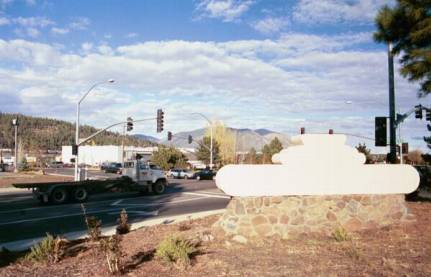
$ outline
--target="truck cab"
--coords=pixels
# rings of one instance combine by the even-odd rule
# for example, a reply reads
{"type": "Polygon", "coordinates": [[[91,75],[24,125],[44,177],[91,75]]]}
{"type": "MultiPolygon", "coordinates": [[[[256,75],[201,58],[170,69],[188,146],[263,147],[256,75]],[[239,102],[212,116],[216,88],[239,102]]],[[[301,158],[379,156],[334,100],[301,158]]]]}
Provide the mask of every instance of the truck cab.
{"type": "Polygon", "coordinates": [[[166,185],[167,187],[167,179],[163,170],[156,166],[147,162],[143,162],[139,160],[135,160],[131,161],[128,161],[124,163],[123,171],[122,175],[130,178],[136,183],[141,186],[143,191],[153,192],[157,194],[162,194],[165,190],[166,185]]]}

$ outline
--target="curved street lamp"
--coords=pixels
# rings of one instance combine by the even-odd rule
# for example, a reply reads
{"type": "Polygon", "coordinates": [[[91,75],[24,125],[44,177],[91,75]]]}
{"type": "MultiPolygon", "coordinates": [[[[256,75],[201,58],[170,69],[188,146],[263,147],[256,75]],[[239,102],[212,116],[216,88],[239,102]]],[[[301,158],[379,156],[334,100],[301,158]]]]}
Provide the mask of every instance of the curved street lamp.
{"type": "Polygon", "coordinates": [[[213,167],[213,123],[209,118],[204,115],[200,113],[191,113],[193,116],[193,114],[198,115],[205,119],[210,125],[210,169],[214,168],[213,167]]]}
{"type": "MultiPolygon", "coordinates": [[[[75,143],[78,148],[79,148],[79,129],[80,109],[80,105],[81,103],[92,90],[96,87],[102,84],[109,83],[114,83],[115,81],[114,79],[110,79],[108,80],[96,83],[89,88],[85,94],[81,97],[77,103],[76,110],[76,122],[75,139],[75,143]]],[[[75,168],[74,177],[75,181],[79,181],[78,170],[79,156],[79,152],[78,150],[75,156],[75,168]]]]}

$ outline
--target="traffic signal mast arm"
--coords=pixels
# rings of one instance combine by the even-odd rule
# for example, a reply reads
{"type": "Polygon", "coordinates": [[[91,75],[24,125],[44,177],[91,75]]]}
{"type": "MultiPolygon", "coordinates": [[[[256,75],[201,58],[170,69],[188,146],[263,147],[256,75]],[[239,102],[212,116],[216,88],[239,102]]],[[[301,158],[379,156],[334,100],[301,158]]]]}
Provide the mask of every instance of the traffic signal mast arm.
{"type": "MultiPolygon", "coordinates": [[[[83,144],[90,140],[101,133],[111,128],[119,125],[123,125],[128,123],[130,121],[122,121],[108,126],[103,129],[102,129],[98,131],[86,138],[79,141],[78,146],[83,144]]],[[[147,118],[145,119],[133,120],[133,122],[140,122],[152,120],[157,119],[155,118],[147,118]]]]}
{"type": "MultiPolygon", "coordinates": [[[[209,147],[202,143],[202,144],[197,143],[197,142],[192,139],[191,135],[190,135],[187,137],[186,137],[175,135],[175,136],[176,137],[182,139],[187,139],[190,145],[193,142],[199,145],[201,145],[207,149],[207,150],[211,151],[210,147],[209,147]]],[[[173,136],[174,137],[174,135],[171,132],[169,132],[168,133],[168,137],[170,133],[171,138],[171,140],[173,136]]],[[[170,140],[169,138],[169,136],[168,139],[169,140],[170,140]]]]}
{"type": "Polygon", "coordinates": [[[422,109],[426,109],[427,108],[420,106],[422,105],[418,105],[411,109],[407,112],[403,114],[397,114],[395,124],[396,128],[397,127],[409,116],[413,113],[416,112],[418,112],[418,109],[420,109],[420,113],[422,113],[422,109]]]}

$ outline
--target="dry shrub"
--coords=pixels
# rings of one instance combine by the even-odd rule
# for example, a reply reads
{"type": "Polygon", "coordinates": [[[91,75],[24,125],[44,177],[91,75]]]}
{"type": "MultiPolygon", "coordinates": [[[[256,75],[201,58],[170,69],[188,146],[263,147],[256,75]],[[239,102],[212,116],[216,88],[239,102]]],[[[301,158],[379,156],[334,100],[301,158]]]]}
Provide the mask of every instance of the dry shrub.
{"type": "Polygon", "coordinates": [[[125,234],[130,232],[130,224],[128,224],[128,217],[127,213],[125,209],[122,209],[119,219],[117,220],[118,224],[116,231],[117,234],[125,234]]]}
{"type": "Polygon", "coordinates": [[[32,247],[30,252],[25,258],[26,260],[38,262],[42,262],[55,263],[59,261],[64,257],[68,242],[66,239],[59,237],[54,238],[53,236],[47,233],[47,236],[36,245],[32,247]]]}
{"type": "Polygon", "coordinates": [[[110,273],[115,274],[120,272],[121,254],[121,246],[120,248],[121,237],[117,235],[114,235],[107,238],[103,238],[100,242],[100,244],[101,248],[105,255],[108,267],[110,273]]]}
{"type": "Polygon", "coordinates": [[[88,217],[86,213],[86,210],[84,204],[81,204],[81,208],[83,212],[85,220],[86,225],[87,227],[87,231],[89,236],[92,241],[97,241],[100,239],[101,233],[101,228],[102,224],[101,220],[97,219],[97,217],[93,216],[88,217]]]}

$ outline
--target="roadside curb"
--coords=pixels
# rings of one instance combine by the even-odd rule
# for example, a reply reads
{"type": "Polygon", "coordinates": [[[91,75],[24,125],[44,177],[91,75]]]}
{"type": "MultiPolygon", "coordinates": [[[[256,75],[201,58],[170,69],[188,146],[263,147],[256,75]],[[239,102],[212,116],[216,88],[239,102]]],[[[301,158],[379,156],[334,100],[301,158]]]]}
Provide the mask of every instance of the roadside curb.
{"type": "MultiPolygon", "coordinates": [[[[131,230],[134,230],[155,225],[168,224],[178,223],[183,221],[196,219],[218,214],[222,214],[226,209],[219,209],[217,210],[205,211],[201,212],[185,214],[169,216],[160,217],[142,221],[131,224],[131,230]]],[[[29,239],[14,241],[0,244],[0,249],[5,248],[11,251],[20,251],[24,250],[29,249],[34,245],[41,241],[44,237],[38,237],[29,239]]],[[[79,231],[75,232],[70,232],[62,235],[69,240],[73,240],[80,239],[88,237],[87,232],[85,231],[79,231]]],[[[102,235],[108,236],[112,235],[116,233],[116,226],[112,226],[103,228],[102,229],[102,235]]]]}

